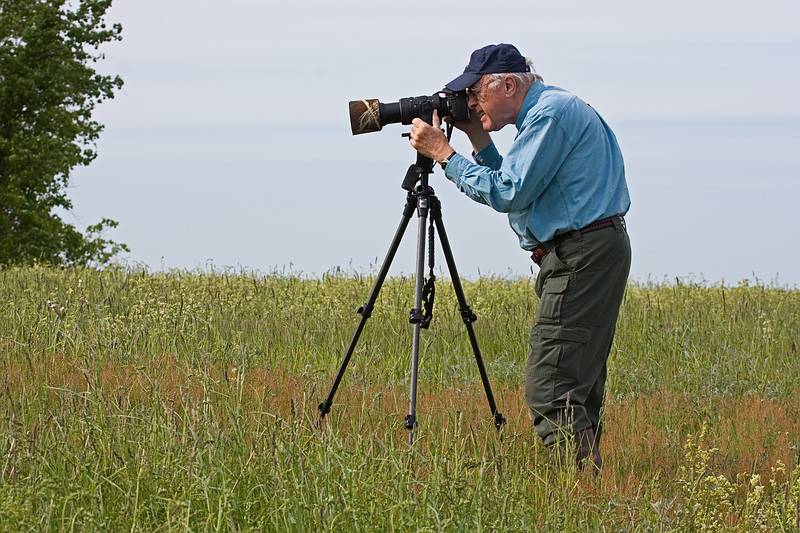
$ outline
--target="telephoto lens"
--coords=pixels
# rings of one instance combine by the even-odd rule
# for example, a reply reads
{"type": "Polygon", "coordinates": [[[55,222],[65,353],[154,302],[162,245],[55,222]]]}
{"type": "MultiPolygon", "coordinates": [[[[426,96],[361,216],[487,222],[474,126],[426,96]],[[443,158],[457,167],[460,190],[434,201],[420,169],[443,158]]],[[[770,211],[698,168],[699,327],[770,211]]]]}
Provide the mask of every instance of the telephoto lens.
{"type": "Polygon", "coordinates": [[[349,102],[349,111],[352,135],[380,131],[386,124],[400,123],[406,125],[410,124],[414,118],[420,118],[430,123],[434,109],[441,118],[450,117],[455,121],[467,120],[469,116],[466,91],[457,92],[441,91],[433,95],[403,98],[393,103],[382,103],[377,99],[358,100],[349,102]]]}

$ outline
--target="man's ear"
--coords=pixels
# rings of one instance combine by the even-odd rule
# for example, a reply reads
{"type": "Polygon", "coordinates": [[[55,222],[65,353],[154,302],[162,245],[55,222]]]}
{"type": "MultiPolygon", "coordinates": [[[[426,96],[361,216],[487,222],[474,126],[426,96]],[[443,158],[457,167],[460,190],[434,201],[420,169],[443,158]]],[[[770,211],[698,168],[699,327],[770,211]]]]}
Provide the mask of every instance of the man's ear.
{"type": "Polygon", "coordinates": [[[505,94],[508,97],[512,97],[516,94],[518,87],[517,80],[512,76],[506,76],[503,81],[504,84],[505,94]]]}

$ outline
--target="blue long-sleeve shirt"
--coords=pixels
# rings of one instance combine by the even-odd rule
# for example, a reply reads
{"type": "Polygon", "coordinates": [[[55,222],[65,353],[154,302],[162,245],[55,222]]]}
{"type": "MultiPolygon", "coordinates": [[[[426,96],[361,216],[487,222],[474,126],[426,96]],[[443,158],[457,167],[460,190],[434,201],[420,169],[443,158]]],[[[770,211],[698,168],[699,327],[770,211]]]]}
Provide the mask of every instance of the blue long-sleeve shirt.
{"type": "Polygon", "coordinates": [[[614,215],[627,213],[630,203],[622,156],[614,134],[602,118],[588,104],[563,89],[537,81],[529,89],[517,116],[517,135],[506,157],[501,157],[493,143],[474,155],[476,164],[457,153],[446,164],[445,175],[463,192],[475,201],[486,204],[498,211],[507,213],[510,225],[518,236],[522,249],[531,250],[539,244],[551,240],[556,234],[581,228],[599,219],[614,215]]]}

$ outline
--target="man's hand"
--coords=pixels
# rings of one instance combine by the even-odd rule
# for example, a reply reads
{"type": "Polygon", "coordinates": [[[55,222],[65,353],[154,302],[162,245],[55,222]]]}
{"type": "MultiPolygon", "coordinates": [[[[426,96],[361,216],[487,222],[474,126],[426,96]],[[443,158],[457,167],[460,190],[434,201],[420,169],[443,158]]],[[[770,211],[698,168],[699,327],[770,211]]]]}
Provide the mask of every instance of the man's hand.
{"type": "Polygon", "coordinates": [[[441,122],[435,109],[432,120],[433,124],[431,126],[421,119],[417,118],[413,119],[410,135],[410,140],[411,146],[421,154],[436,161],[441,161],[449,156],[454,150],[449,144],[445,135],[441,128],[441,122]]]}
{"type": "Polygon", "coordinates": [[[479,113],[471,109],[468,120],[458,121],[452,121],[450,117],[445,117],[445,122],[451,123],[455,128],[464,132],[468,137],[472,138],[473,135],[479,135],[485,133],[482,124],[479,113]]]}
{"type": "Polygon", "coordinates": [[[462,131],[467,135],[471,142],[475,153],[479,152],[491,143],[491,138],[488,133],[483,128],[482,122],[479,113],[475,110],[471,108],[469,120],[461,121],[450,121],[449,117],[445,117],[445,121],[452,123],[454,127],[462,131]]]}

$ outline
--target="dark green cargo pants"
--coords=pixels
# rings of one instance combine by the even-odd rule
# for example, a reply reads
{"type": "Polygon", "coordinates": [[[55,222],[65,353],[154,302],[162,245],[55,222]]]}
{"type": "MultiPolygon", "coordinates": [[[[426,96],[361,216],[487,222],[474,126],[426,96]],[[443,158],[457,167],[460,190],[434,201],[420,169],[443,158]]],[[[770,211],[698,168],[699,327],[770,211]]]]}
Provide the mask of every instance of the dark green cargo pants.
{"type": "Polygon", "coordinates": [[[630,268],[631,253],[629,239],[622,220],[617,220],[614,226],[570,237],[553,246],[541,260],[535,290],[540,299],[531,336],[531,347],[525,373],[525,394],[536,431],[547,445],[559,441],[561,436],[591,427],[598,428],[603,401],[607,369],[606,364],[613,340],[618,315],[630,268]]]}

